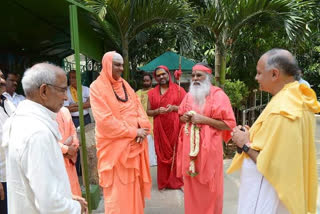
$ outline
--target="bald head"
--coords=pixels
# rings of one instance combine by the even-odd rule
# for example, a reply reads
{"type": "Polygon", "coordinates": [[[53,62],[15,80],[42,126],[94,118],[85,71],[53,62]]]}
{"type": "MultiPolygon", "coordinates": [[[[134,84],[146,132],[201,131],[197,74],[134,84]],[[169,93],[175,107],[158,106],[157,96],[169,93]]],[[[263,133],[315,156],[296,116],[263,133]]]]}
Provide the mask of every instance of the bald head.
{"type": "Polygon", "coordinates": [[[114,53],[112,60],[114,62],[115,62],[123,64],[123,57],[118,53],[114,53]]]}
{"type": "Polygon", "coordinates": [[[118,53],[114,53],[113,55],[112,62],[112,76],[114,80],[118,80],[120,78],[123,71],[123,67],[124,61],[122,56],[118,53]]]}
{"type": "Polygon", "coordinates": [[[275,68],[282,72],[284,74],[288,76],[292,76],[296,78],[298,77],[300,73],[299,71],[300,69],[296,60],[294,56],[288,51],[284,49],[272,49],[263,54],[261,58],[262,59],[266,60],[266,69],[269,70],[275,68]]]}

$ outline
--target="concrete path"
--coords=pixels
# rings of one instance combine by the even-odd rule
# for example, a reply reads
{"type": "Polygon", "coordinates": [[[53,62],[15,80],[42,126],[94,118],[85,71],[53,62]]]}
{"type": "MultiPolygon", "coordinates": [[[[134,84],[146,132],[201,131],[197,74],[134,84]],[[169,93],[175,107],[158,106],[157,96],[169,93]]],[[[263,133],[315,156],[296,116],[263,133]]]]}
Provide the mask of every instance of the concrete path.
{"type": "MultiPolygon", "coordinates": [[[[151,194],[151,199],[146,201],[145,214],[184,214],[184,198],[182,190],[165,190],[159,191],[156,184],[157,168],[155,167],[151,167],[151,172],[153,184],[151,194]]],[[[239,173],[235,173],[231,175],[224,175],[225,178],[224,183],[225,192],[224,195],[224,207],[223,214],[235,214],[237,209],[237,205],[239,182],[239,173]]],[[[93,211],[93,214],[103,214],[104,212],[103,197],[97,210],[93,211]]],[[[224,166],[225,172],[232,160],[224,160],[224,166]]]]}

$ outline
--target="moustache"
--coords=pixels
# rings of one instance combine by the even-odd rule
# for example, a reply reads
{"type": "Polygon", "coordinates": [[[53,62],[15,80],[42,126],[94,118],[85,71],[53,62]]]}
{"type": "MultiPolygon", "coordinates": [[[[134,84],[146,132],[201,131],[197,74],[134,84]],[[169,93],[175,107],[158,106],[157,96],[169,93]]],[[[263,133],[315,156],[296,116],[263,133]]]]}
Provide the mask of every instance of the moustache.
{"type": "Polygon", "coordinates": [[[193,80],[192,85],[202,85],[202,82],[198,81],[194,81],[193,80]]]}

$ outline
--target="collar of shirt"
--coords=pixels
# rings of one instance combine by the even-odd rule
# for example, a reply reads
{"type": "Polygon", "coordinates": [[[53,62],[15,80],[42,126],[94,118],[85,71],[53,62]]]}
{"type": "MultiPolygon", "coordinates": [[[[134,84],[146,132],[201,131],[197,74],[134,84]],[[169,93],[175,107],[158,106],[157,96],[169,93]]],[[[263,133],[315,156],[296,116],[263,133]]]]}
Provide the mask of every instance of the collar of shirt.
{"type": "Polygon", "coordinates": [[[15,91],[12,96],[7,92],[4,92],[3,95],[5,96],[9,96],[13,98],[18,95],[15,91]]]}

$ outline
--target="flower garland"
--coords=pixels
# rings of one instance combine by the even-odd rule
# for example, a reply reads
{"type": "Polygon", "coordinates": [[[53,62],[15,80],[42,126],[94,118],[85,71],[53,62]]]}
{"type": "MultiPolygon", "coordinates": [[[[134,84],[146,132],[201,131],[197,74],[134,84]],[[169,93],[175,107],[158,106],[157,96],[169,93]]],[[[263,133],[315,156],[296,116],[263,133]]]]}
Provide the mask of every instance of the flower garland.
{"type": "MultiPolygon", "coordinates": [[[[190,134],[190,153],[189,151],[190,162],[188,174],[192,177],[194,177],[199,174],[195,171],[195,161],[199,152],[200,142],[200,128],[197,126],[193,124],[192,124],[190,128],[191,133],[190,134]]],[[[185,126],[185,130],[184,130],[187,136],[189,133],[188,129],[189,125],[189,121],[185,126]]],[[[189,111],[188,114],[193,115],[197,113],[193,111],[189,111]]]]}

